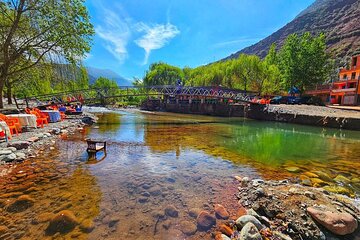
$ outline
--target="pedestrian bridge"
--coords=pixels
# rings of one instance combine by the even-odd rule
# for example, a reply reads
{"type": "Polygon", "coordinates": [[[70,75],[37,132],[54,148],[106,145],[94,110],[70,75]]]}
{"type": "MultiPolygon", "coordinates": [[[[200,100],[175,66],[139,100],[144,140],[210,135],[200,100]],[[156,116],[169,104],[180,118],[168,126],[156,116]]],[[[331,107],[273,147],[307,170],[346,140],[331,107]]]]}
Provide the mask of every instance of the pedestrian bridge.
{"type": "Polygon", "coordinates": [[[47,94],[42,95],[28,96],[24,98],[18,98],[14,97],[17,104],[23,104],[29,106],[30,103],[41,105],[39,104],[60,103],[65,104],[75,102],[80,102],[84,104],[97,103],[105,104],[107,102],[112,99],[120,99],[126,97],[133,97],[140,96],[160,98],[165,96],[172,97],[184,97],[196,99],[205,98],[232,100],[238,102],[250,102],[250,96],[255,94],[252,92],[247,92],[242,90],[217,87],[205,87],[197,86],[199,87],[183,86],[171,86],[168,85],[164,86],[120,86],[116,88],[93,88],[70,91],[47,94]]]}

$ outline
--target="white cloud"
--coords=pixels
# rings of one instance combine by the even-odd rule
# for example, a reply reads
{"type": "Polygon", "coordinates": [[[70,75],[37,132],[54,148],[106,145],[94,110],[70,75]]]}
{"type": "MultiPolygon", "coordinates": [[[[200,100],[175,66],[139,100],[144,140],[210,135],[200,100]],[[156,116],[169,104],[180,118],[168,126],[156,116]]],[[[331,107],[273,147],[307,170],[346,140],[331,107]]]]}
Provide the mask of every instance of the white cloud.
{"type": "Polygon", "coordinates": [[[144,32],[145,34],[134,42],[137,44],[137,45],[145,50],[144,65],[147,64],[150,54],[152,50],[159,49],[166,45],[170,40],[180,33],[177,27],[169,23],[165,25],[159,24],[151,25],[151,26],[141,22],[135,25],[135,29],[139,32],[144,32]]]}
{"type": "Polygon", "coordinates": [[[95,28],[97,35],[105,41],[105,48],[122,64],[128,56],[127,47],[128,42],[131,36],[131,32],[129,24],[129,20],[121,14],[122,10],[115,12],[102,6],[102,13],[103,19],[100,25],[95,28]]]}

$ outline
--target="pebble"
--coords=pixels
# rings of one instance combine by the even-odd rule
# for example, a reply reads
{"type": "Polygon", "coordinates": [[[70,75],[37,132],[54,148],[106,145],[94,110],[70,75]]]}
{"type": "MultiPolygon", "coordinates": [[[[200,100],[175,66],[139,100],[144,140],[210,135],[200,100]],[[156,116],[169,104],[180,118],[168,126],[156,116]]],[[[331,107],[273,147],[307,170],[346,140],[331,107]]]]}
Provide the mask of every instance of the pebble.
{"type": "Polygon", "coordinates": [[[340,175],[337,175],[334,179],[334,181],[344,183],[350,183],[351,181],[350,179],[344,176],[339,174],[340,175]]]}
{"type": "Polygon", "coordinates": [[[218,228],[219,230],[219,231],[228,236],[232,236],[234,232],[230,227],[224,224],[220,224],[218,228]]]}
{"type": "Polygon", "coordinates": [[[247,223],[251,223],[255,225],[258,230],[260,230],[264,228],[264,227],[258,219],[253,216],[249,215],[246,215],[242,216],[236,220],[236,224],[240,229],[244,227],[247,223]]]}
{"type": "Polygon", "coordinates": [[[240,240],[262,240],[262,237],[258,229],[252,222],[249,222],[245,224],[245,226],[241,229],[240,236],[240,240]]]}
{"type": "Polygon", "coordinates": [[[171,206],[167,206],[165,209],[165,214],[168,216],[173,217],[175,217],[173,218],[178,217],[179,211],[174,206],[170,205],[171,206]]]}
{"type": "Polygon", "coordinates": [[[193,208],[189,210],[189,215],[194,218],[196,218],[199,214],[201,211],[201,209],[197,208],[193,208]]]}
{"type": "Polygon", "coordinates": [[[181,221],[180,224],[181,231],[185,234],[189,236],[194,234],[197,230],[197,228],[195,224],[191,222],[187,221],[181,221]]]}
{"type": "Polygon", "coordinates": [[[317,199],[316,198],[315,194],[309,191],[305,191],[304,195],[309,198],[313,200],[317,199]]]}
{"type": "Polygon", "coordinates": [[[247,177],[243,177],[245,178],[242,178],[241,182],[241,186],[244,187],[246,187],[247,186],[249,182],[249,178],[247,177]]]}
{"type": "Polygon", "coordinates": [[[206,211],[201,211],[198,216],[197,219],[197,223],[198,227],[202,230],[207,230],[209,229],[216,224],[216,219],[213,215],[206,211]]]}
{"type": "Polygon", "coordinates": [[[288,172],[294,173],[298,173],[302,170],[300,168],[296,167],[289,167],[285,168],[288,172]]]}
{"type": "Polygon", "coordinates": [[[217,217],[220,219],[227,219],[229,218],[229,214],[223,205],[219,204],[215,204],[214,207],[215,212],[217,217]]]}
{"type": "Polygon", "coordinates": [[[12,151],[10,150],[0,150],[0,155],[8,155],[12,153],[12,151]]]}

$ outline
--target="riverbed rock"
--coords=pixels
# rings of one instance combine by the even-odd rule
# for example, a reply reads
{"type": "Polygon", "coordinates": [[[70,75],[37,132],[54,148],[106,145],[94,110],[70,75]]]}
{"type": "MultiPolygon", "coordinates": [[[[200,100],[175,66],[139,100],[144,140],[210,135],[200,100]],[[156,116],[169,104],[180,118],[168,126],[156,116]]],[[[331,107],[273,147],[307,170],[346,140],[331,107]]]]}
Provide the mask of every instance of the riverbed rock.
{"type": "Polygon", "coordinates": [[[330,184],[318,178],[310,178],[310,180],[312,183],[314,187],[321,187],[327,185],[328,185],[330,184]]]}
{"type": "Polygon", "coordinates": [[[7,149],[3,149],[5,150],[0,150],[0,155],[8,155],[12,153],[12,151],[7,149]]]}
{"type": "Polygon", "coordinates": [[[165,209],[165,213],[167,216],[174,217],[174,218],[179,216],[178,215],[179,212],[175,206],[171,205],[169,207],[168,205],[165,209]]]}
{"type": "Polygon", "coordinates": [[[30,143],[26,141],[13,141],[15,142],[10,142],[8,145],[8,147],[13,147],[17,149],[18,150],[27,149],[30,145],[30,143]]]}
{"type": "Polygon", "coordinates": [[[326,182],[332,182],[333,180],[327,173],[320,171],[316,171],[315,174],[317,174],[321,180],[325,181],[326,182]]]}
{"type": "Polygon", "coordinates": [[[36,217],[35,222],[38,223],[42,223],[50,221],[54,216],[54,214],[52,213],[44,213],[40,214],[36,217]]]}
{"type": "Polygon", "coordinates": [[[154,196],[158,196],[161,195],[162,191],[161,193],[161,188],[159,186],[155,186],[153,187],[149,189],[148,188],[148,193],[149,191],[150,195],[154,196]]]}
{"type": "Polygon", "coordinates": [[[0,236],[4,234],[8,231],[8,228],[6,226],[0,225],[0,236]]]}
{"type": "Polygon", "coordinates": [[[300,168],[296,167],[289,167],[285,168],[288,172],[294,173],[298,173],[302,170],[300,168]]]}
{"type": "Polygon", "coordinates": [[[4,157],[3,161],[8,162],[14,161],[16,158],[16,154],[12,153],[8,154],[10,155],[5,155],[5,159],[4,157]]]}
{"type": "Polygon", "coordinates": [[[86,233],[90,233],[95,227],[95,226],[94,222],[90,219],[86,219],[80,224],[79,228],[80,228],[82,232],[86,233]]]}
{"type": "Polygon", "coordinates": [[[340,175],[337,175],[334,179],[334,181],[344,183],[350,183],[351,181],[350,179],[344,176],[339,174],[340,175]]]}
{"type": "Polygon", "coordinates": [[[231,240],[229,237],[224,234],[219,233],[215,235],[215,240],[231,240]]]}
{"type": "Polygon", "coordinates": [[[10,203],[6,208],[7,211],[9,212],[13,212],[15,213],[24,211],[30,207],[32,207],[33,206],[35,201],[28,195],[22,195],[15,200],[10,203]]]}
{"type": "Polygon", "coordinates": [[[252,222],[249,222],[245,224],[245,226],[241,229],[240,236],[240,240],[262,240],[262,237],[258,229],[252,222]]]}
{"type": "Polygon", "coordinates": [[[25,153],[20,152],[16,152],[16,157],[20,159],[25,159],[26,155],[25,153]]]}
{"type": "Polygon", "coordinates": [[[201,211],[198,216],[197,219],[197,224],[199,229],[203,230],[207,230],[209,229],[216,224],[216,220],[215,216],[206,211],[201,211]]]}
{"type": "Polygon", "coordinates": [[[219,231],[226,235],[230,237],[231,236],[233,235],[234,231],[228,226],[224,224],[220,224],[218,227],[219,231]]]}
{"type": "Polygon", "coordinates": [[[243,228],[247,223],[251,223],[256,226],[257,229],[260,230],[264,228],[264,227],[258,219],[253,216],[249,215],[244,215],[236,220],[236,224],[239,229],[243,228]]]}
{"type": "Polygon", "coordinates": [[[229,214],[223,205],[219,204],[215,204],[214,206],[215,214],[216,212],[216,217],[220,219],[227,219],[229,218],[229,214]]]}
{"type": "Polygon", "coordinates": [[[322,188],[329,192],[350,196],[352,195],[352,191],[351,193],[350,189],[340,186],[336,185],[332,185],[330,186],[326,186],[322,188]]]}
{"type": "Polygon", "coordinates": [[[180,228],[183,233],[189,236],[194,234],[197,230],[197,226],[193,223],[189,221],[181,221],[180,224],[180,228]]]}
{"type": "Polygon", "coordinates": [[[302,185],[307,186],[312,186],[312,183],[310,179],[303,179],[301,182],[302,185]]]}
{"type": "Polygon", "coordinates": [[[79,223],[79,222],[74,213],[68,210],[63,210],[58,213],[51,219],[48,228],[47,226],[46,232],[50,234],[54,234],[58,232],[62,233],[66,233],[69,232],[75,228],[79,223]]]}
{"type": "Polygon", "coordinates": [[[198,218],[197,217],[202,210],[199,208],[193,208],[189,210],[189,215],[194,218],[198,218]]]}
{"type": "Polygon", "coordinates": [[[313,207],[309,207],[308,209],[307,207],[307,212],[311,215],[314,220],[327,229],[333,233],[339,235],[346,235],[352,233],[356,230],[358,226],[358,222],[357,221],[353,216],[348,213],[346,213],[342,212],[342,213],[319,209],[313,207]]]}

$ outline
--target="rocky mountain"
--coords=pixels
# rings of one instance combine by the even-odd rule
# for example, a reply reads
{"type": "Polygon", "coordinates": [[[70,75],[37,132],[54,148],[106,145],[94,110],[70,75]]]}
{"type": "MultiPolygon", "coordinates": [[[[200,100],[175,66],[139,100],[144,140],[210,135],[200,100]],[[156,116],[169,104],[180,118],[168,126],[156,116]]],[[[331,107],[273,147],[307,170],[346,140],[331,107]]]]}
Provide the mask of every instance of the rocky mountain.
{"type": "Polygon", "coordinates": [[[130,86],[132,85],[131,81],[108,69],[102,69],[91,67],[87,67],[89,78],[91,84],[95,82],[96,79],[100,77],[104,77],[113,80],[115,80],[119,86],[130,86]]]}
{"type": "Polygon", "coordinates": [[[235,53],[224,59],[234,58],[238,57],[241,53],[250,54],[255,54],[261,57],[266,56],[269,48],[272,43],[276,43],[278,47],[281,46],[288,35],[294,33],[300,34],[304,32],[308,31],[314,34],[325,33],[327,37],[327,42],[328,52],[334,57],[343,57],[352,55],[356,52],[360,51],[360,0],[316,0],[314,3],[302,12],[292,21],[276,32],[252,46],[245,48],[235,53]]]}

